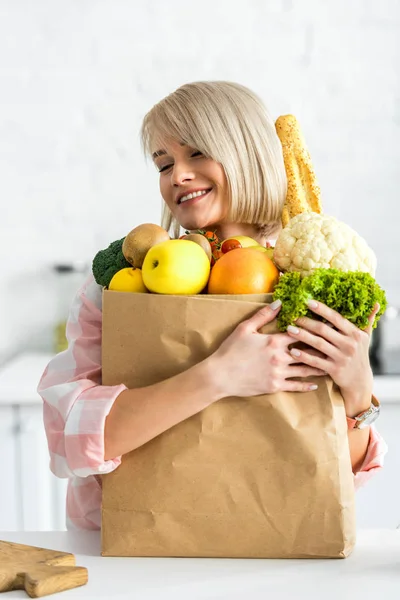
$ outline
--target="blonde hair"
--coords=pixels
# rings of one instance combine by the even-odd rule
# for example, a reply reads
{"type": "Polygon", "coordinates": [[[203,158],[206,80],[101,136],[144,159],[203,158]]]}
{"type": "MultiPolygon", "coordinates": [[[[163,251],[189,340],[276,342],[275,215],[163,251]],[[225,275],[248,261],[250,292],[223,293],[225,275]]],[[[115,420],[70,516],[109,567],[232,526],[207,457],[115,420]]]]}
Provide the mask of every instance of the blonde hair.
{"type": "MultiPolygon", "coordinates": [[[[276,230],[280,225],[281,214],[286,196],[287,183],[281,143],[276,132],[274,122],[259,97],[246,87],[236,83],[220,81],[190,83],[182,86],[155,105],[144,117],[141,132],[142,145],[146,154],[152,154],[159,143],[171,139],[192,147],[221,164],[225,172],[229,188],[229,207],[225,222],[247,223],[256,225],[266,235],[276,230]]],[[[163,207],[162,224],[168,231],[173,227],[175,235],[179,235],[179,226],[166,205],[163,207]]]]}

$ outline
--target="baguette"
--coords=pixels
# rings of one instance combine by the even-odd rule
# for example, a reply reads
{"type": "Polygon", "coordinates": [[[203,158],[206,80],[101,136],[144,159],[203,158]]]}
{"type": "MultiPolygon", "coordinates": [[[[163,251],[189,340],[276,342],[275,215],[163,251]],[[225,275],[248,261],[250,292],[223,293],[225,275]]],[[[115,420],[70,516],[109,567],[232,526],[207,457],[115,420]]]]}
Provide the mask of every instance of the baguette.
{"type": "Polygon", "coordinates": [[[322,213],[322,207],[320,197],[320,189],[316,179],[310,155],[306,147],[304,139],[297,119],[292,115],[283,115],[278,118],[275,124],[277,133],[282,145],[284,162],[287,175],[287,194],[281,218],[283,227],[285,227],[290,219],[298,214],[305,212],[311,212],[322,213]]]}

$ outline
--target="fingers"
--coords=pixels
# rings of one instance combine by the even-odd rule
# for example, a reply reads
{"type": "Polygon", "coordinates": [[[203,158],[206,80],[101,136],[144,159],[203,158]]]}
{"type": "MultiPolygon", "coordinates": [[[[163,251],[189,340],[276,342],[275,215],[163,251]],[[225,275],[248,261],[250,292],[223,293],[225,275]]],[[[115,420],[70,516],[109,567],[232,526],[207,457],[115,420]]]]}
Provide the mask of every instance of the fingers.
{"type": "MultiPolygon", "coordinates": [[[[313,324],[310,326],[319,331],[317,335],[305,329],[301,329],[290,325],[287,330],[287,333],[294,338],[317,350],[321,353],[333,359],[338,358],[340,352],[337,347],[322,337],[321,329],[323,328],[323,324],[319,323],[313,324]]],[[[290,351],[293,357],[299,356],[299,350],[293,347],[290,351]]],[[[337,334],[342,338],[345,337],[339,334],[337,334]]],[[[327,331],[331,329],[326,326],[327,331]]]]}
{"type": "Polygon", "coordinates": [[[380,304],[376,303],[374,307],[372,312],[368,318],[369,325],[363,330],[370,335],[371,335],[375,318],[380,308],[380,304]]]}
{"type": "Polygon", "coordinates": [[[310,354],[305,351],[301,351],[297,348],[292,348],[290,351],[291,354],[297,361],[326,373],[329,373],[330,371],[329,367],[333,364],[328,358],[322,358],[314,354],[310,354]]]}
{"type": "Polygon", "coordinates": [[[261,327],[274,320],[279,312],[282,304],[280,300],[276,300],[276,301],[270,304],[265,306],[254,314],[253,316],[246,320],[241,323],[241,327],[249,330],[253,332],[257,332],[261,327]]]}
{"type": "Polygon", "coordinates": [[[288,377],[292,378],[295,377],[319,377],[327,375],[326,371],[316,368],[304,365],[300,366],[290,366],[289,373],[288,377]]]}
{"type": "Polygon", "coordinates": [[[309,300],[307,303],[308,308],[331,323],[337,330],[347,335],[351,334],[355,326],[337,312],[320,302],[316,302],[315,300],[309,300]]]}
{"type": "MultiPolygon", "coordinates": [[[[338,347],[343,338],[343,334],[334,329],[331,324],[320,321],[306,317],[301,317],[296,320],[295,325],[306,329],[309,331],[321,336],[328,341],[338,347]]],[[[288,330],[288,334],[293,333],[293,326],[289,326],[288,330]]]]}
{"type": "MultiPolygon", "coordinates": [[[[316,356],[323,359],[326,359],[327,357],[326,355],[308,346],[303,345],[303,347],[298,348],[306,350],[309,355],[316,356]]],[[[294,361],[297,362],[299,361],[294,361]]]]}
{"type": "Polygon", "coordinates": [[[318,387],[318,385],[312,382],[294,381],[287,380],[282,388],[282,391],[289,392],[307,392],[316,390],[318,387]]]}
{"type": "MultiPolygon", "coordinates": [[[[296,344],[295,348],[301,350],[305,350],[309,355],[316,356],[322,359],[326,359],[327,357],[325,354],[307,345],[300,343],[296,344]]],[[[288,358],[287,364],[291,365],[299,363],[299,360],[290,352],[289,348],[285,353],[288,358]]],[[[291,340],[291,344],[293,344],[293,340],[291,340]]]]}
{"type": "MultiPolygon", "coordinates": [[[[311,310],[328,321],[327,325],[332,324],[338,331],[331,329],[331,335],[324,333],[324,337],[335,343],[335,333],[341,332],[346,335],[350,335],[355,332],[353,331],[360,330],[347,319],[343,317],[337,312],[320,302],[310,300],[307,304],[310,310],[311,310]]],[[[369,335],[371,335],[375,318],[380,309],[379,303],[375,303],[374,307],[368,319],[368,326],[363,330],[369,335]]],[[[298,323],[305,320],[305,318],[301,318],[295,322],[298,323]]]]}

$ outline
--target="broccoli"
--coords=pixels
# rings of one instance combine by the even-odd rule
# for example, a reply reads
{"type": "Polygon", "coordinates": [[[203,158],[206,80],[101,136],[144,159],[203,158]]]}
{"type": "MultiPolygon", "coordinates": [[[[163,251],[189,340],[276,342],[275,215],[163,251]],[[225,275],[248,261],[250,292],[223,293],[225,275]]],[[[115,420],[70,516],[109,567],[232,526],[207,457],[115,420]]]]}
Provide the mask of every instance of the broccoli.
{"type": "Polygon", "coordinates": [[[373,327],[375,328],[379,319],[385,311],[387,306],[387,299],[384,291],[369,273],[356,271],[346,272],[335,269],[318,268],[311,275],[303,276],[298,272],[288,272],[282,275],[273,292],[273,300],[282,300],[282,307],[278,315],[278,328],[282,331],[286,331],[288,325],[294,323],[296,319],[302,316],[313,318],[319,318],[316,314],[309,310],[306,303],[310,299],[314,299],[323,303],[332,308],[361,329],[368,327],[368,318],[376,302],[380,303],[380,308],[375,318],[373,327]]]}
{"type": "Polygon", "coordinates": [[[122,245],[125,238],[113,242],[105,249],[99,251],[95,256],[92,263],[92,270],[95,281],[100,285],[107,288],[112,278],[118,271],[131,265],[125,258],[122,252],[122,245]]]}

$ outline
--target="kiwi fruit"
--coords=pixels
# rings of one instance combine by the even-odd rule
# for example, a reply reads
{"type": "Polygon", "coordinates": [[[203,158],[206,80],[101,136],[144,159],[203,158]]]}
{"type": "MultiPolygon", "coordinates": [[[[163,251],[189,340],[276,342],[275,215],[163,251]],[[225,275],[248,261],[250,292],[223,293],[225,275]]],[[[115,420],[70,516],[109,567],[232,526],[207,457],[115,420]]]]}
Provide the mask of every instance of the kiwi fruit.
{"type": "Polygon", "coordinates": [[[155,245],[170,239],[168,232],[165,229],[158,225],[150,223],[146,223],[138,226],[131,230],[126,236],[122,245],[122,252],[125,258],[133,267],[142,268],[144,259],[149,249],[155,245]]]}

